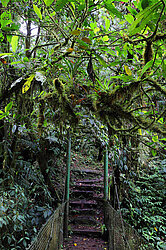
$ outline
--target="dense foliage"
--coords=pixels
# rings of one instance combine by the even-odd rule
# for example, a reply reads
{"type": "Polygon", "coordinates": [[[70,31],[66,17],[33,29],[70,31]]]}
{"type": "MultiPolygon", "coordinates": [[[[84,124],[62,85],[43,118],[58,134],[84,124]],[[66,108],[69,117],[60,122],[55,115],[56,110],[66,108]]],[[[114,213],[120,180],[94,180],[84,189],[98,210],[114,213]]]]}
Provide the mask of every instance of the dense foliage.
{"type": "Polygon", "coordinates": [[[164,188],[165,182],[163,178],[163,174],[165,174],[165,169],[164,171],[163,164],[165,167],[165,160],[159,162],[155,162],[155,165],[151,167],[151,169],[145,173],[143,173],[136,179],[134,183],[131,181],[128,182],[129,195],[124,202],[126,207],[122,209],[124,217],[128,219],[126,220],[133,225],[156,249],[164,249],[165,245],[164,243],[165,233],[166,228],[165,227],[165,206],[164,202],[165,196],[165,192],[164,188]]]}
{"type": "MultiPolygon", "coordinates": [[[[139,158],[142,157],[143,152],[140,153],[140,149],[134,148],[131,149],[131,145],[129,144],[124,147],[124,145],[118,146],[117,144],[114,149],[113,157],[111,157],[110,162],[114,167],[115,171],[117,171],[117,165],[120,172],[120,180],[119,194],[121,211],[124,219],[136,229],[140,234],[144,236],[152,246],[156,249],[165,249],[165,230],[166,232],[165,223],[165,176],[166,172],[165,163],[165,159],[160,156],[160,157],[149,158],[149,153],[144,160],[146,160],[146,164],[140,166],[139,162],[139,158]]],[[[110,197],[112,204],[116,204],[117,199],[112,190],[110,188],[111,197],[110,197]]],[[[112,180],[110,179],[110,185],[112,180]]]]}
{"type": "Polygon", "coordinates": [[[166,112],[165,102],[166,98],[166,62],[165,55],[166,47],[165,43],[166,35],[166,0],[160,0],[115,0],[41,0],[37,1],[31,0],[0,0],[0,41],[1,45],[0,58],[0,179],[1,186],[0,192],[0,231],[1,237],[0,244],[3,248],[24,249],[30,240],[43,222],[63,199],[64,171],[64,156],[66,151],[67,131],[71,129],[73,137],[73,147],[78,150],[87,148],[96,158],[101,161],[104,145],[108,142],[112,160],[113,171],[118,185],[121,202],[124,206],[124,216],[133,225],[150,241],[149,232],[151,236],[151,242],[155,247],[162,248],[164,223],[163,193],[158,184],[163,182],[162,173],[162,164],[153,162],[153,156],[163,161],[166,150],[165,142],[166,126],[165,118],[166,112]],[[121,189],[121,182],[126,182],[128,186],[121,189]],[[154,211],[151,205],[153,198],[156,202],[154,211]],[[130,201],[123,199],[127,193],[130,201]],[[152,165],[148,164],[151,157],[152,165]]]}

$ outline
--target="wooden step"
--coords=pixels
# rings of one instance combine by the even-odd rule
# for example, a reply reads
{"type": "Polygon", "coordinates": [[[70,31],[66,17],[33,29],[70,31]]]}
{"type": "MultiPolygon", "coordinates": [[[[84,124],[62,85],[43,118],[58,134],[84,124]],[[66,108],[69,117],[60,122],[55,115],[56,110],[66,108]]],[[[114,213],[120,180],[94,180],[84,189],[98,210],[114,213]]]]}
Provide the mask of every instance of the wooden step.
{"type": "Polygon", "coordinates": [[[70,213],[75,215],[76,214],[84,214],[95,215],[96,214],[96,210],[91,208],[81,208],[83,209],[79,208],[75,208],[77,209],[72,209],[70,212],[70,213]]]}
{"type": "Polygon", "coordinates": [[[72,172],[76,172],[82,175],[82,174],[93,175],[91,174],[95,175],[99,175],[103,174],[102,171],[98,170],[94,170],[84,169],[73,169],[72,172]]]}
{"type": "Polygon", "coordinates": [[[70,206],[78,207],[79,205],[79,208],[83,209],[84,208],[95,207],[99,204],[94,200],[89,200],[83,199],[81,200],[76,200],[70,201],[70,206]]]}
{"type": "Polygon", "coordinates": [[[76,189],[72,190],[71,195],[73,197],[79,197],[77,196],[81,197],[79,196],[86,198],[88,198],[93,197],[94,193],[94,191],[82,190],[74,190],[76,189]]]}
{"type": "Polygon", "coordinates": [[[85,216],[79,215],[77,215],[70,218],[71,223],[82,225],[98,225],[100,224],[99,221],[96,220],[95,217],[84,215],[85,216]]]}
{"type": "Polygon", "coordinates": [[[75,184],[79,183],[84,184],[99,184],[100,182],[100,184],[104,183],[103,180],[104,182],[103,176],[102,178],[92,179],[77,180],[76,179],[75,184]]]}
{"type": "Polygon", "coordinates": [[[103,182],[104,178],[103,180],[103,176],[102,178],[91,179],[77,180],[76,183],[88,183],[86,184],[91,183],[95,183],[98,182],[96,183],[101,182],[99,183],[103,182]]]}
{"type": "Polygon", "coordinates": [[[73,184],[73,188],[82,189],[87,189],[85,190],[89,189],[88,190],[94,189],[92,190],[97,189],[97,190],[100,189],[100,190],[104,188],[103,187],[102,185],[89,183],[87,184],[88,183],[83,183],[80,182],[76,183],[74,186],[73,184]]]}
{"type": "Polygon", "coordinates": [[[102,233],[101,229],[94,229],[96,228],[92,229],[91,228],[87,229],[89,228],[84,229],[78,228],[72,228],[71,226],[71,230],[73,234],[77,235],[81,235],[90,236],[96,238],[102,237],[102,233]]]}

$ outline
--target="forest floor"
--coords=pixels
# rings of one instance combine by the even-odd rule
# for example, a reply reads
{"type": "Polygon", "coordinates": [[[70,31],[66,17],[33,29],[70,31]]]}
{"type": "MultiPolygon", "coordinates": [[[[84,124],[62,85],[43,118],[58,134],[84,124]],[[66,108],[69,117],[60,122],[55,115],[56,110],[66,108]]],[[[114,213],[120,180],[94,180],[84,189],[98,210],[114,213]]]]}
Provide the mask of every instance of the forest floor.
{"type": "Polygon", "coordinates": [[[103,188],[104,184],[103,180],[104,168],[103,163],[96,162],[91,158],[87,156],[80,153],[73,153],[71,164],[71,185],[70,202],[69,227],[69,238],[65,239],[64,244],[62,249],[66,250],[79,249],[86,249],[95,250],[108,249],[107,244],[107,239],[105,236],[105,228],[103,210],[103,188]]]}

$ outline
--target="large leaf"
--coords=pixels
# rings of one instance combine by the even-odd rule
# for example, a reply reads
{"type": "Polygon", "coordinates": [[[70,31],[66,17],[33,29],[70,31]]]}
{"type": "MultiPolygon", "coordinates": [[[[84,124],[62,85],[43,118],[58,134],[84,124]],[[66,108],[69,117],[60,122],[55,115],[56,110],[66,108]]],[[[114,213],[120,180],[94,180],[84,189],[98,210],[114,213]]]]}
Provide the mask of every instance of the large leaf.
{"type": "Polygon", "coordinates": [[[108,67],[108,65],[102,57],[96,53],[94,53],[98,60],[99,60],[100,64],[106,68],[108,67]]]}
{"type": "Polygon", "coordinates": [[[134,16],[136,16],[138,13],[135,9],[130,6],[127,6],[128,12],[132,14],[134,16]]]}
{"type": "Polygon", "coordinates": [[[13,102],[12,101],[5,107],[5,111],[6,113],[12,108],[13,102]]]}
{"type": "Polygon", "coordinates": [[[32,81],[35,76],[33,73],[31,76],[30,74],[30,76],[24,84],[22,88],[22,92],[23,94],[27,92],[29,89],[31,85],[31,83],[32,81]]]}
{"type": "Polygon", "coordinates": [[[108,31],[110,27],[110,21],[107,17],[105,20],[105,27],[106,31],[108,31]]]}
{"type": "Polygon", "coordinates": [[[13,53],[0,53],[0,57],[4,57],[3,58],[7,56],[13,56],[13,53]]]}
{"type": "Polygon", "coordinates": [[[11,23],[12,23],[11,16],[11,14],[8,10],[7,12],[3,12],[1,15],[1,28],[5,27],[6,26],[11,23]]]}
{"type": "Polygon", "coordinates": [[[141,73],[141,77],[147,70],[148,69],[151,67],[152,67],[153,63],[153,60],[152,60],[148,62],[147,62],[143,68],[141,73]]]}
{"type": "Polygon", "coordinates": [[[0,120],[6,117],[6,113],[2,113],[4,114],[0,114],[0,120]]]}
{"type": "Polygon", "coordinates": [[[18,36],[13,36],[11,42],[12,49],[15,54],[18,44],[18,36]]]}
{"type": "Polygon", "coordinates": [[[153,19],[153,15],[160,6],[162,6],[162,2],[160,0],[159,2],[152,5],[147,8],[136,15],[136,19],[131,25],[128,30],[129,34],[129,35],[133,35],[140,32],[145,26],[149,21],[153,19]]]}
{"type": "Polygon", "coordinates": [[[134,22],[134,17],[130,14],[128,14],[124,16],[127,22],[131,24],[132,23],[134,22]]]}
{"type": "Polygon", "coordinates": [[[128,66],[126,65],[124,65],[124,68],[127,75],[131,76],[132,74],[132,73],[128,66]]]}
{"type": "Polygon", "coordinates": [[[118,79],[123,81],[124,82],[128,82],[134,79],[132,78],[134,77],[127,75],[129,76],[123,75],[119,75],[117,76],[111,76],[110,79],[118,79]]]}
{"type": "Polygon", "coordinates": [[[104,1],[105,7],[106,9],[119,18],[122,18],[122,13],[117,10],[112,3],[114,1],[110,0],[106,0],[104,1]]]}
{"type": "Polygon", "coordinates": [[[70,0],[56,0],[55,9],[57,11],[58,11],[64,7],[69,1],[70,0]]]}
{"type": "Polygon", "coordinates": [[[35,12],[40,19],[42,19],[42,15],[40,9],[34,4],[33,3],[33,8],[35,12]]]}

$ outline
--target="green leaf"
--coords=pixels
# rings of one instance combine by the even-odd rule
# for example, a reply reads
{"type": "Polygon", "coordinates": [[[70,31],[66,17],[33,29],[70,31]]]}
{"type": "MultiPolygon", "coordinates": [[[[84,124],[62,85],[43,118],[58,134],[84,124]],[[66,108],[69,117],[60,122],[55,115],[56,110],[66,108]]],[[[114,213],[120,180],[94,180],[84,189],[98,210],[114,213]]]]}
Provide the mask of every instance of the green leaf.
{"type": "Polygon", "coordinates": [[[151,67],[152,67],[153,63],[153,60],[152,60],[148,62],[147,62],[145,66],[144,66],[142,70],[141,75],[142,76],[147,70],[148,69],[151,67]]]}
{"type": "Polygon", "coordinates": [[[12,35],[7,35],[7,40],[10,44],[11,43],[12,37],[12,35]]]}
{"type": "Polygon", "coordinates": [[[155,155],[156,157],[157,153],[153,148],[151,152],[154,157],[155,155]]]}
{"type": "Polygon", "coordinates": [[[101,39],[105,42],[109,40],[109,37],[107,36],[105,36],[101,39]]]}
{"type": "Polygon", "coordinates": [[[13,52],[15,53],[18,45],[18,36],[12,36],[11,44],[13,52]]]}
{"type": "Polygon", "coordinates": [[[12,101],[5,107],[5,111],[6,113],[12,108],[13,102],[12,101]]]}
{"type": "Polygon", "coordinates": [[[134,77],[127,75],[129,76],[123,75],[119,75],[117,76],[111,76],[110,79],[119,79],[125,82],[131,81],[133,78],[134,77]]]}
{"type": "Polygon", "coordinates": [[[30,76],[24,84],[22,88],[22,92],[23,94],[27,92],[29,89],[32,81],[35,76],[33,73],[31,76],[30,74],[30,76]]]}
{"type": "Polygon", "coordinates": [[[25,62],[29,62],[29,61],[28,57],[24,57],[23,60],[25,62]]]}
{"type": "Polygon", "coordinates": [[[157,136],[153,136],[152,139],[153,142],[158,142],[158,136],[156,135],[157,136]]]}
{"type": "Polygon", "coordinates": [[[3,41],[4,37],[2,32],[0,32],[0,41],[3,41]]]}
{"type": "Polygon", "coordinates": [[[27,243],[25,239],[24,238],[23,243],[23,244],[26,249],[27,243]]]}
{"type": "Polygon", "coordinates": [[[58,11],[64,7],[69,1],[70,0],[56,0],[55,9],[57,11],[58,11]]]}
{"type": "Polygon", "coordinates": [[[44,3],[47,5],[45,6],[50,6],[54,1],[55,0],[44,0],[44,3]]]}
{"type": "MultiPolygon", "coordinates": [[[[3,26],[2,29],[4,31],[15,31],[19,30],[19,29],[21,25],[22,24],[11,23],[10,26],[3,26]]],[[[9,36],[8,34],[7,36],[9,36]]]]}
{"type": "Polygon", "coordinates": [[[119,18],[122,18],[122,13],[117,10],[111,2],[113,1],[107,0],[105,2],[104,0],[105,7],[106,9],[119,18]]]}
{"type": "Polygon", "coordinates": [[[20,64],[23,62],[21,61],[14,61],[16,62],[11,62],[11,65],[20,64]]]}
{"type": "Polygon", "coordinates": [[[105,20],[105,27],[106,31],[108,31],[110,27],[110,21],[107,17],[105,20]]]}
{"type": "Polygon", "coordinates": [[[134,17],[130,14],[128,14],[124,16],[127,22],[131,24],[132,23],[134,22],[134,17]]]}
{"type": "Polygon", "coordinates": [[[159,140],[166,141],[166,138],[163,138],[159,140]]]}
{"type": "Polygon", "coordinates": [[[157,9],[161,6],[162,6],[162,4],[160,0],[159,2],[154,4],[150,6],[144,10],[140,12],[136,15],[136,19],[131,25],[128,30],[129,34],[129,35],[133,35],[139,32],[143,29],[144,29],[146,24],[151,20],[153,19],[153,14],[156,13],[157,9]]]}
{"type": "Polygon", "coordinates": [[[0,115],[0,120],[6,117],[6,116],[5,112],[4,114],[0,115]]]}
{"type": "Polygon", "coordinates": [[[99,61],[101,65],[105,67],[106,69],[108,66],[106,62],[105,62],[103,58],[96,53],[95,54],[95,55],[99,61]]]}
{"type": "Polygon", "coordinates": [[[7,56],[13,56],[13,53],[0,53],[0,57],[4,57],[3,58],[7,56]]]}
{"type": "Polygon", "coordinates": [[[7,5],[10,0],[1,0],[2,5],[5,7],[7,7],[7,5]]]}
{"type": "Polygon", "coordinates": [[[42,19],[42,15],[40,9],[34,4],[33,3],[33,8],[35,12],[40,19],[42,19]]]}
{"type": "Polygon", "coordinates": [[[6,26],[11,23],[12,23],[11,16],[11,14],[8,10],[7,12],[3,12],[1,15],[1,28],[5,27],[6,26]]]}
{"type": "Polygon", "coordinates": [[[134,16],[136,16],[138,13],[135,9],[130,6],[127,6],[128,11],[134,16]]]}
{"type": "Polygon", "coordinates": [[[21,24],[20,23],[16,24],[18,23],[12,23],[10,26],[10,30],[14,31],[19,30],[19,29],[21,26],[21,24]]]}

